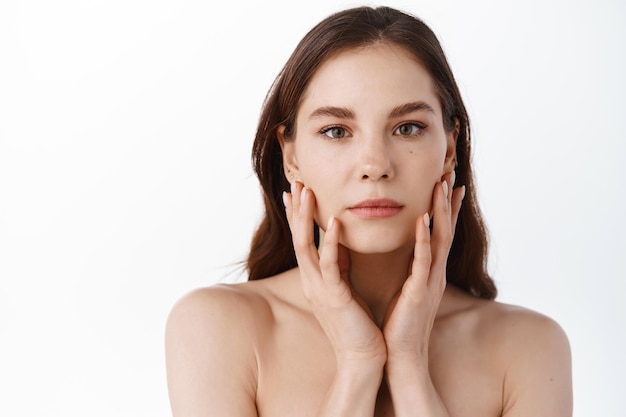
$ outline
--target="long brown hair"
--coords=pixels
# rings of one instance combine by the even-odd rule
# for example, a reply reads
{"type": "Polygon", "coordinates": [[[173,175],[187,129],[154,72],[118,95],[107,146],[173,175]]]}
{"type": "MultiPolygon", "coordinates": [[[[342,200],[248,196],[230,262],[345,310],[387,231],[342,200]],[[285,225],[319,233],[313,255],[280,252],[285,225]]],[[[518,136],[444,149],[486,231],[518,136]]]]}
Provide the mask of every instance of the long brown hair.
{"type": "MultiPolygon", "coordinates": [[[[247,262],[249,280],[266,278],[297,266],[291,235],[282,201],[282,192],[289,189],[289,183],[284,175],[281,148],[277,138],[277,127],[285,125],[285,139],[293,138],[297,110],[303,93],[317,68],[330,57],[342,51],[382,42],[398,45],[410,52],[423,64],[433,79],[442,108],[444,128],[452,132],[458,119],[456,185],[466,185],[466,195],[459,214],[456,230],[447,265],[447,281],[478,297],[493,299],[497,293],[495,285],[487,272],[487,233],[477,202],[470,160],[470,125],[468,116],[459,91],[442,49],[434,33],[420,19],[388,7],[359,7],[338,12],[323,20],[304,36],[276,79],[265,100],[252,151],[253,166],[262,187],[265,215],[253,238],[247,262]]],[[[319,230],[315,225],[316,237],[319,230]]]]}

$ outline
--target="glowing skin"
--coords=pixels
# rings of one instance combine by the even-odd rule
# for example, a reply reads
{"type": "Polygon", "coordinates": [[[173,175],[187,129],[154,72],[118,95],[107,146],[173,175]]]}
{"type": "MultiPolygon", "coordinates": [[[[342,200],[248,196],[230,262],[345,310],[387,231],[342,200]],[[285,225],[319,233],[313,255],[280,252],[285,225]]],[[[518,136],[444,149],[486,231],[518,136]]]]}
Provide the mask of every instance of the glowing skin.
{"type": "Polygon", "coordinates": [[[567,338],[558,325],[536,313],[475,297],[446,282],[446,263],[465,189],[454,187],[455,133],[444,131],[440,107],[432,81],[420,64],[399,48],[382,44],[341,53],[327,60],[314,75],[298,108],[295,137],[284,139],[284,128],[278,129],[287,177],[293,184],[283,197],[298,266],[275,276],[239,284],[221,285],[199,290],[183,298],[171,312],[167,328],[168,383],[174,416],[289,416],[344,417],[421,416],[440,417],[463,416],[514,417],[527,415],[571,417],[571,359],[567,338]],[[326,229],[318,248],[314,243],[313,220],[326,229]]]}
{"type": "Polygon", "coordinates": [[[409,251],[413,250],[416,218],[430,211],[434,185],[454,167],[455,132],[445,132],[442,120],[441,107],[431,78],[423,66],[400,47],[386,44],[372,46],[344,52],[326,61],[316,72],[303,96],[297,115],[295,138],[285,141],[279,128],[279,138],[283,144],[285,167],[295,174],[295,178],[313,191],[317,201],[316,222],[324,228],[331,215],[337,217],[343,226],[342,243],[353,251],[364,253],[385,253],[398,250],[409,251]]]}

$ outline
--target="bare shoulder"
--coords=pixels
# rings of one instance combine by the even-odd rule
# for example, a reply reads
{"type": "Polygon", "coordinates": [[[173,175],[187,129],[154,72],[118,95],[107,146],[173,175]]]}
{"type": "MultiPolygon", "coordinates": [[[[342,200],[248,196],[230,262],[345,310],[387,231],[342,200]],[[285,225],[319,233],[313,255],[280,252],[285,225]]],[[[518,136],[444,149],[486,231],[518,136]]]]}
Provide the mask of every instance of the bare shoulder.
{"type": "Polygon", "coordinates": [[[509,417],[531,415],[572,416],[571,352],[567,335],[557,322],[544,314],[522,307],[491,301],[481,302],[480,315],[484,333],[492,343],[493,353],[501,367],[503,375],[503,416],[509,417]]]}
{"type": "Polygon", "coordinates": [[[198,347],[209,346],[214,350],[221,348],[230,354],[226,358],[233,358],[240,363],[242,358],[252,358],[257,345],[271,326],[272,317],[271,292],[267,290],[273,278],[268,278],[266,282],[257,281],[234,284],[219,284],[194,290],[181,297],[172,308],[167,321],[166,332],[167,347],[173,347],[184,343],[198,347]]]}
{"type": "Polygon", "coordinates": [[[441,320],[452,326],[458,331],[462,328],[474,333],[492,346],[497,346],[501,348],[525,350],[527,343],[556,343],[568,347],[567,336],[559,324],[549,317],[538,312],[522,307],[475,297],[453,286],[449,286],[446,291],[447,307],[442,311],[441,320]]]}
{"type": "Polygon", "coordinates": [[[246,336],[258,336],[260,332],[267,331],[275,317],[277,309],[282,305],[297,303],[299,290],[298,280],[294,279],[294,270],[264,279],[234,284],[219,284],[194,290],[182,297],[173,307],[168,318],[168,327],[179,325],[199,325],[203,322],[214,327],[226,326],[229,330],[237,327],[241,330],[247,330],[246,336]]]}
{"type": "Polygon", "coordinates": [[[500,339],[501,343],[509,349],[522,352],[542,344],[556,345],[569,348],[567,336],[559,324],[551,318],[538,312],[522,307],[494,301],[485,301],[480,304],[481,325],[488,327],[494,338],[500,339]]]}
{"type": "Polygon", "coordinates": [[[194,290],[182,297],[172,308],[166,326],[166,362],[170,399],[174,415],[225,415],[256,416],[255,404],[258,378],[257,350],[272,327],[272,295],[273,281],[265,282],[249,282],[238,284],[222,284],[194,290]]]}
{"type": "Polygon", "coordinates": [[[200,321],[214,326],[224,322],[228,323],[229,327],[236,325],[245,327],[248,319],[256,317],[267,308],[267,303],[262,294],[254,290],[254,286],[250,286],[248,282],[239,284],[218,284],[208,287],[196,289],[186,294],[173,306],[168,319],[168,326],[175,325],[197,325],[200,321]]]}

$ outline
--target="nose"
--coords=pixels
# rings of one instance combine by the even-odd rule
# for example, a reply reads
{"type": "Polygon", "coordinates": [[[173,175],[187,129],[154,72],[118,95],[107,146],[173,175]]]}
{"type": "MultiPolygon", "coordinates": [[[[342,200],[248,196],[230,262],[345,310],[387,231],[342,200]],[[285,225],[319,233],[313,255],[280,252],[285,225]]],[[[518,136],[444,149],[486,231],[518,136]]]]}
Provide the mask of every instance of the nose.
{"type": "Polygon", "coordinates": [[[381,138],[375,139],[362,141],[359,152],[359,171],[360,179],[372,181],[385,180],[391,179],[394,174],[393,165],[387,142],[381,138]]]}

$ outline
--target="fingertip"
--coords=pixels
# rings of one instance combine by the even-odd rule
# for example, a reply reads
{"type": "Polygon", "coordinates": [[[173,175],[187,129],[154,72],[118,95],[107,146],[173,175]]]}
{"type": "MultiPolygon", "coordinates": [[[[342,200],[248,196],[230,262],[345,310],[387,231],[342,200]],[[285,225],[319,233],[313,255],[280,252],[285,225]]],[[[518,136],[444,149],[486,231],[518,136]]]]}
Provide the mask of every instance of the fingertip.
{"type": "Polygon", "coordinates": [[[306,201],[308,189],[307,188],[303,186],[302,190],[301,191],[300,198],[300,202],[303,206],[305,202],[306,201]]]}
{"type": "Polygon", "coordinates": [[[427,211],[417,220],[416,231],[416,242],[421,242],[423,243],[429,240],[431,231],[430,229],[431,225],[431,220],[432,218],[427,211]]]}
{"type": "Polygon", "coordinates": [[[459,209],[466,195],[466,186],[464,185],[459,187],[455,190],[455,191],[452,198],[452,211],[453,213],[459,209]]]}
{"type": "Polygon", "coordinates": [[[430,249],[430,222],[431,218],[428,213],[424,213],[418,221],[418,225],[416,233],[416,239],[413,254],[414,257],[411,266],[413,272],[417,272],[417,268],[422,268],[425,266],[429,267],[431,254],[430,249]]]}
{"type": "Polygon", "coordinates": [[[338,219],[334,216],[331,216],[328,221],[327,223],[326,236],[327,236],[333,241],[337,242],[339,241],[339,237],[341,233],[341,224],[338,219]]]}

